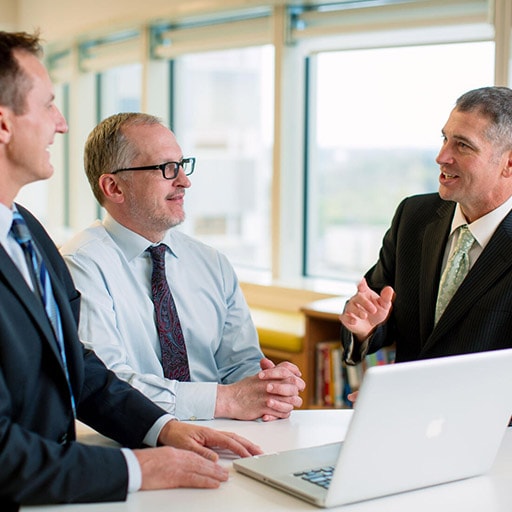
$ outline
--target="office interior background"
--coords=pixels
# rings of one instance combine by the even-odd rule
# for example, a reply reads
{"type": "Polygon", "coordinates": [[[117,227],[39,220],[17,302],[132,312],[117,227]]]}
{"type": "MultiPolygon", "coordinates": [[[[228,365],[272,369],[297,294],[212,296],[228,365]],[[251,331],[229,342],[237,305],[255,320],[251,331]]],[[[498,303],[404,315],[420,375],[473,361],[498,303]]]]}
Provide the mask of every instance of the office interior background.
{"type": "Polygon", "coordinates": [[[234,264],[249,302],[291,310],[310,300],[348,293],[376,259],[383,235],[400,200],[407,195],[436,191],[439,171],[435,159],[441,143],[441,130],[458,95],[480,86],[510,84],[512,4],[509,0],[346,0],[330,1],[268,0],[87,0],[0,0],[0,30],[39,30],[45,42],[45,59],[55,85],[57,104],[69,122],[69,134],[57,136],[51,150],[55,174],[50,180],[25,187],[18,199],[41,219],[58,244],[103,215],[91,192],[83,171],[82,156],[84,141],[95,124],[113,112],[144,111],[159,116],[174,130],[185,155],[198,158],[186,199],[187,220],[178,228],[223,251],[234,264]]]}

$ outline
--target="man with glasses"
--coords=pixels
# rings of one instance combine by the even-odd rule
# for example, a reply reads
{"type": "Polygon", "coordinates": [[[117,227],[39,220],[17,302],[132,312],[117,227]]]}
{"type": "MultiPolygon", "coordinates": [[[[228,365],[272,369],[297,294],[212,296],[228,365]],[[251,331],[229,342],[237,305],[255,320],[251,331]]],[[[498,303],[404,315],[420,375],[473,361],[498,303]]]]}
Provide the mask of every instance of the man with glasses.
{"type": "Polygon", "coordinates": [[[287,418],[294,407],[302,405],[299,393],[305,386],[297,367],[287,361],[276,365],[262,355],[254,325],[234,271],[225,256],[174,228],[185,220],[184,197],[191,184],[188,176],[194,171],[195,158],[184,156],[174,134],[155,117],[140,113],[123,113],[106,118],[91,133],[86,143],[84,158],[86,172],[95,197],[107,212],[103,221],[94,223],[63,247],[62,251],[82,296],[80,336],[85,345],[95,351],[106,365],[173,415],[181,419],[208,419],[221,417],[245,420],[287,418]]]}

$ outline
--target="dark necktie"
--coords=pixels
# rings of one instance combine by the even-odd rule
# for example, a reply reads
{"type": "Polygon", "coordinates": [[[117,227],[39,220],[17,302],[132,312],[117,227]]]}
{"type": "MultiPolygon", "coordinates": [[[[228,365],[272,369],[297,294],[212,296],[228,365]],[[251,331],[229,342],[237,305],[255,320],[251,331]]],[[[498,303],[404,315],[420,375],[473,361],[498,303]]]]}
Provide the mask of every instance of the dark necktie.
{"type": "Polygon", "coordinates": [[[165,260],[166,244],[161,244],[147,248],[152,257],[153,265],[151,284],[153,301],[156,315],[156,323],[161,347],[163,371],[166,378],[182,381],[190,381],[190,374],[186,347],[184,338],[174,301],[165,274],[165,260]]]}
{"type": "Polygon", "coordinates": [[[73,412],[75,414],[75,402],[70,383],[63,337],[62,326],[59,309],[54,297],[50,277],[45,264],[39,252],[33,242],[32,237],[23,217],[16,211],[14,211],[11,232],[16,240],[23,250],[29,270],[34,288],[34,292],[42,302],[56,339],[65,372],[70,393],[73,412]]]}

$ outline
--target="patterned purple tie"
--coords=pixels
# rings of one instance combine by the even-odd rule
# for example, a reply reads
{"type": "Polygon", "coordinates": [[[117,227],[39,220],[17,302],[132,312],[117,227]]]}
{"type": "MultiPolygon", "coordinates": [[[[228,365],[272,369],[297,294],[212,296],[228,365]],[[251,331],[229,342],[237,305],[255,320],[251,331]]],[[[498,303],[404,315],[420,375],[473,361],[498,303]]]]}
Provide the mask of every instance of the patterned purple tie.
{"type": "Polygon", "coordinates": [[[176,308],[165,274],[165,260],[166,244],[161,244],[147,248],[152,257],[153,265],[151,284],[153,301],[156,315],[157,328],[161,347],[163,372],[166,378],[181,381],[191,381],[185,342],[176,308]]]}

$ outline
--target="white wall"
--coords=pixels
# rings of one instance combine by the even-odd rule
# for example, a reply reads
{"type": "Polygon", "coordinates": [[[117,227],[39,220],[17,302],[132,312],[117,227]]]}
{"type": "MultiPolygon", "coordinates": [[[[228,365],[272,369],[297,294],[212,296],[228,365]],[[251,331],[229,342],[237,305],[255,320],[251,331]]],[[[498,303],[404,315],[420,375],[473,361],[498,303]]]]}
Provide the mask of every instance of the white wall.
{"type": "Polygon", "coordinates": [[[18,2],[15,0],[0,0],[0,30],[11,31],[17,29],[18,15],[18,2]]]}
{"type": "MultiPolygon", "coordinates": [[[[31,31],[35,28],[40,28],[42,37],[48,42],[60,41],[74,38],[77,34],[81,35],[134,24],[138,22],[142,23],[160,18],[180,17],[213,11],[217,12],[238,6],[247,6],[284,3],[284,0],[144,0],[88,0],[84,2],[76,0],[12,0],[0,0],[0,12],[4,3],[13,4],[18,4],[19,26],[21,30],[31,31]]],[[[4,17],[1,12],[0,21],[4,17]]]]}

